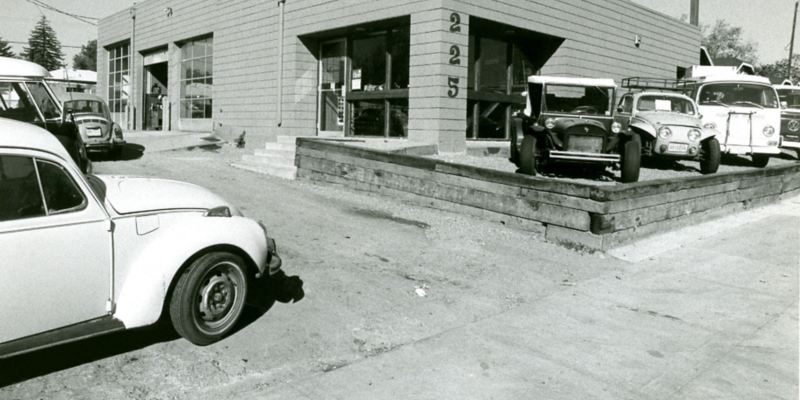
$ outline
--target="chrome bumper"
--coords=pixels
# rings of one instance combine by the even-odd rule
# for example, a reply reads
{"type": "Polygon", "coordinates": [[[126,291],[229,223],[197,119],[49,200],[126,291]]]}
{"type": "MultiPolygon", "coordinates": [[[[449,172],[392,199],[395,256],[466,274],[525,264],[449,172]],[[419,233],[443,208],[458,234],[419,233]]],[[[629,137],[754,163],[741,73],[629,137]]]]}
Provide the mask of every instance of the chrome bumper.
{"type": "Polygon", "coordinates": [[[620,154],[591,153],[568,151],[563,151],[551,150],[549,154],[550,159],[579,162],[590,162],[613,163],[620,161],[620,154]]]}
{"type": "Polygon", "coordinates": [[[265,269],[269,277],[277,273],[281,270],[282,262],[281,258],[277,253],[277,248],[274,239],[268,238],[267,240],[268,250],[267,254],[266,267],[265,269]]]}

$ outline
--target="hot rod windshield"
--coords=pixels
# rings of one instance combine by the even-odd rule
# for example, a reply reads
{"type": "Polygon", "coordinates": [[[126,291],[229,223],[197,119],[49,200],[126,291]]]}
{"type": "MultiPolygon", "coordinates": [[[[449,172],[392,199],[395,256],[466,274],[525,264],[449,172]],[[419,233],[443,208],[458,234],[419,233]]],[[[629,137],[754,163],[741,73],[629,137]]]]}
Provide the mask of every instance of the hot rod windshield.
{"type": "Polygon", "coordinates": [[[656,111],[673,112],[685,114],[694,115],[695,111],[693,103],[689,99],[678,97],[670,96],[648,95],[644,95],[639,98],[637,105],[637,111],[656,111]]]}
{"type": "Polygon", "coordinates": [[[611,112],[614,93],[614,89],[608,87],[586,86],[574,86],[550,84],[546,86],[544,100],[542,107],[542,112],[556,113],[598,115],[603,116],[610,116],[611,112]]]}
{"type": "Polygon", "coordinates": [[[751,83],[735,83],[727,82],[725,83],[718,83],[708,84],[702,87],[699,92],[698,101],[699,105],[716,105],[761,108],[779,108],[779,105],[775,90],[770,86],[751,83]]]}

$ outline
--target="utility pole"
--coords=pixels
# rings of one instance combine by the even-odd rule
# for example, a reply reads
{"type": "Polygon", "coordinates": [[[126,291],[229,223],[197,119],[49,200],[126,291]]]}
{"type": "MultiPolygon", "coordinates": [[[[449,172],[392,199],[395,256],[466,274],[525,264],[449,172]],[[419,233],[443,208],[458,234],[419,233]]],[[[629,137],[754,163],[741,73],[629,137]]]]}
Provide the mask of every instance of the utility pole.
{"type": "Polygon", "coordinates": [[[790,43],[789,55],[788,64],[787,75],[787,79],[792,80],[792,64],[793,52],[795,33],[796,24],[797,20],[798,4],[800,4],[800,0],[795,2],[793,22],[792,29],[792,33],[790,43]]]}

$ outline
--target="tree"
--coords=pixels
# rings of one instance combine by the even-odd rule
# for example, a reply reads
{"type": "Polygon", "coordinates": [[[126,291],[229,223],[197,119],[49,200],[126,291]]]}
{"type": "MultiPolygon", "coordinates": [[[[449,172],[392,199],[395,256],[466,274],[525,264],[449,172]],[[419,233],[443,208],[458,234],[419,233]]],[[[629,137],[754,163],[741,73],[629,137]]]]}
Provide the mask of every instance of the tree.
{"type": "Polygon", "coordinates": [[[86,45],[82,45],[80,52],[73,57],[73,68],[86,70],[97,71],[97,59],[96,61],[97,49],[97,40],[90,40],[86,45]]]}
{"type": "Polygon", "coordinates": [[[1,38],[0,39],[0,56],[9,57],[15,57],[15,55],[11,49],[11,47],[9,43],[1,38]]]}
{"type": "Polygon", "coordinates": [[[787,76],[788,66],[788,57],[770,64],[760,65],[756,68],[756,74],[759,75],[768,77],[772,83],[777,84],[783,82],[784,79],[790,79],[794,82],[798,82],[800,79],[800,55],[794,55],[793,57],[791,76],[787,76]]]}
{"type": "Polygon", "coordinates": [[[20,54],[22,58],[40,65],[48,70],[54,70],[63,67],[63,63],[64,55],[61,49],[61,45],[48,21],[45,16],[42,16],[30,34],[28,41],[28,46],[23,47],[23,52],[20,54]]]}
{"type": "Polygon", "coordinates": [[[707,25],[703,26],[702,31],[703,35],[701,43],[708,51],[712,58],[733,57],[752,64],[757,63],[757,54],[756,45],[749,41],[745,41],[743,37],[743,28],[729,25],[725,20],[717,20],[711,28],[707,25]]]}

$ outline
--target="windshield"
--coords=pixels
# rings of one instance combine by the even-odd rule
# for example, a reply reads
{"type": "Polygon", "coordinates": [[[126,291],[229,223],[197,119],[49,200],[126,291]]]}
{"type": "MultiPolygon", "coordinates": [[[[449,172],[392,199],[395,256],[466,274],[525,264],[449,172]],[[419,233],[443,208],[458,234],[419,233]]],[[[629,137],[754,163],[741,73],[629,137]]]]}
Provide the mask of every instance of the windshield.
{"type": "Polygon", "coordinates": [[[774,89],[770,86],[751,83],[716,83],[703,86],[700,91],[699,96],[699,105],[714,105],[731,106],[765,108],[778,108],[779,104],[774,89]]]}
{"type": "Polygon", "coordinates": [[[637,111],[656,111],[673,112],[692,115],[695,114],[694,105],[689,99],[679,97],[669,96],[648,95],[646,96],[641,96],[637,104],[637,111]]]}
{"type": "Polygon", "coordinates": [[[788,104],[788,108],[796,108],[800,109],[800,89],[777,89],[779,97],[781,102],[785,102],[788,104]]]}
{"type": "Polygon", "coordinates": [[[69,100],[64,103],[65,110],[70,111],[76,114],[81,113],[104,114],[103,110],[103,106],[102,102],[94,100],[69,100]]]}
{"type": "Polygon", "coordinates": [[[39,123],[43,122],[41,116],[27,87],[23,82],[0,82],[0,117],[3,117],[29,123],[39,123]]]}
{"type": "Polygon", "coordinates": [[[544,112],[611,116],[611,112],[614,90],[614,88],[589,86],[577,86],[555,85],[551,84],[546,86],[545,101],[542,108],[544,112]]]}

